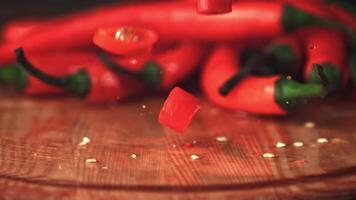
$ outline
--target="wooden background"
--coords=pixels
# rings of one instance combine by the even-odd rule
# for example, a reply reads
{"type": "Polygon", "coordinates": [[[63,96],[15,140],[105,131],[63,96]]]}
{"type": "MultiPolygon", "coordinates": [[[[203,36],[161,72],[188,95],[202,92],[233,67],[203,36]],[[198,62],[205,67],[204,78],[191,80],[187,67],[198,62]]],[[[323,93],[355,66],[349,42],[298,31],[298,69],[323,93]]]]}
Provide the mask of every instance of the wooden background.
{"type": "Polygon", "coordinates": [[[264,118],[221,110],[205,102],[202,109],[186,134],[180,135],[158,124],[156,118],[163,99],[158,97],[122,102],[117,105],[95,106],[86,105],[79,100],[70,98],[52,98],[48,99],[27,98],[6,93],[1,95],[0,102],[0,193],[3,199],[41,199],[45,197],[49,199],[108,199],[113,196],[122,199],[219,199],[223,197],[232,199],[352,199],[356,192],[356,129],[354,125],[356,117],[356,104],[351,101],[345,102],[332,101],[324,103],[316,102],[304,107],[290,117],[280,118],[264,118]],[[264,153],[274,153],[275,158],[263,158],[264,153]],[[288,145],[280,149],[275,146],[278,141],[288,145]],[[317,138],[328,138],[328,143],[318,143],[317,138]],[[304,147],[296,147],[292,144],[298,141],[303,142],[304,147]],[[83,137],[89,137],[91,141],[83,146],[83,137]],[[316,123],[314,128],[306,127],[306,122],[316,123]],[[218,141],[219,136],[224,136],[227,141],[218,141]],[[191,155],[196,155],[200,159],[192,160],[191,155]],[[87,162],[95,158],[97,162],[87,162]]]}
{"type": "MultiPolygon", "coordinates": [[[[0,87],[0,199],[167,199],[254,199],[258,200],[291,199],[356,199],[356,105],[353,100],[331,100],[327,102],[315,102],[303,107],[289,117],[281,118],[259,117],[224,111],[203,101],[203,108],[186,134],[181,135],[159,125],[156,118],[164,97],[148,97],[144,99],[118,103],[117,105],[94,106],[86,105],[80,100],[68,97],[38,98],[24,97],[0,87]],[[278,141],[288,145],[283,148],[275,147],[278,141]],[[274,158],[263,158],[264,153],[273,153],[274,158]],[[87,136],[91,141],[83,146],[82,139],[87,136]],[[304,146],[300,147],[293,146],[293,142],[302,142],[304,146]],[[328,139],[326,143],[317,143],[320,138],[328,139]],[[316,127],[308,127],[309,122],[313,122],[316,127]],[[200,159],[193,160],[191,156],[196,156],[200,159]]],[[[99,1],[68,1],[66,5],[61,1],[39,1],[31,2],[31,6],[19,1],[4,1],[0,7],[0,22],[18,16],[38,15],[42,16],[53,15],[92,6],[99,1]]]]}

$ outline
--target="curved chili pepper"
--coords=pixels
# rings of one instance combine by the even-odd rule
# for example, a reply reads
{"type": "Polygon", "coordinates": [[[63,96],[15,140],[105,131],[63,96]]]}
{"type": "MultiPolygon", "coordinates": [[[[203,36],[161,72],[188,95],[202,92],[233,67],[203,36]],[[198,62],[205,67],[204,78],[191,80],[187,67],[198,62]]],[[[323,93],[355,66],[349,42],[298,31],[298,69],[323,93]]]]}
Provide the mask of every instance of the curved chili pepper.
{"type": "Polygon", "coordinates": [[[178,46],[150,58],[144,62],[141,69],[139,73],[132,72],[122,69],[122,67],[117,65],[113,62],[108,63],[107,57],[102,59],[104,62],[106,59],[106,64],[113,70],[120,74],[128,74],[139,79],[143,80],[146,84],[154,87],[158,86],[163,89],[168,89],[172,87],[180,81],[184,80],[189,75],[195,70],[199,63],[205,52],[204,48],[201,44],[187,42],[183,43],[178,46]]]}
{"type": "Polygon", "coordinates": [[[93,40],[94,44],[107,51],[116,55],[130,56],[134,55],[143,54],[149,53],[152,49],[153,44],[158,40],[157,35],[152,31],[148,29],[128,27],[111,27],[109,28],[102,28],[98,29],[94,35],[93,40]]]}
{"type": "Polygon", "coordinates": [[[261,38],[270,38],[278,36],[288,32],[292,32],[302,27],[311,26],[321,26],[332,27],[348,33],[349,35],[353,33],[349,29],[334,21],[331,21],[308,13],[287,4],[276,3],[250,2],[234,3],[232,12],[224,15],[216,15],[212,17],[208,17],[195,14],[194,7],[191,3],[183,2],[172,2],[164,3],[161,2],[157,3],[135,5],[102,7],[98,9],[68,16],[60,19],[50,21],[44,25],[24,40],[18,43],[11,44],[5,44],[0,47],[0,63],[6,63],[14,60],[12,51],[20,45],[29,52],[43,52],[55,49],[67,49],[80,46],[85,46],[91,43],[92,39],[92,35],[99,27],[114,26],[131,26],[148,28],[156,32],[161,40],[185,40],[224,41],[236,39],[261,38]]]}
{"type": "MultiPolygon", "coordinates": [[[[32,63],[45,73],[55,76],[64,76],[74,72],[80,68],[85,64],[91,63],[95,57],[91,55],[88,51],[68,51],[64,52],[54,52],[40,55],[36,54],[32,55],[28,55],[28,60],[32,63]]],[[[65,93],[63,89],[49,85],[39,80],[35,77],[31,76],[22,69],[21,66],[15,65],[17,66],[1,67],[0,70],[0,82],[6,84],[13,86],[21,90],[24,94],[31,95],[53,95],[65,93]]]]}
{"type": "Polygon", "coordinates": [[[197,4],[196,6],[197,10],[198,13],[203,14],[218,14],[231,12],[232,8],[232,0],[196,0],[197,4]]]}
{"type": "Polygon", "coordinates": [[[237,110],[258,114],[284,115],[297,103],[301,100],[308,98],[323,96],[325,93],[324,86],[320,84],[302,84],[279,75],[267,77],[249,77],[245,79],[238,85],[226,96],[222,96],[219,92],[221,85],[239,70],[239,64],[236,58],[235,49],[226,46],[222,46],[215,49],[202,71],[201,86],[205,95],[214,103],[228,109],[237,110]]]}
{"type": "Polygon", "coordinates": [[[27,72],[45,83],[55,87],[62,88],[67,91],[72,93],[77,96],[83,98],[90,103],[104,103],[117,101],[119,99],[126,98],[142,91],[143,87],[135,81],[123,76],[118,76],[105,68],[102,63],[97,60],[93,60],[84,68],[69,75],[61,77],[50,75],[37,69],[25,56],[23,49],[20,48],[15,51],[17,60],[27,72]]]}
{"type": "Polygon", "coordinates": [[[313,70],[313,65],[318,64],[322,65],[325,73],[331,85],[330,86],[331,91],[335,91],[341,88],[344,83],[345,85],[349,77],[347,70],[346,59],[346,45],[343,38],[341,34],[333,30],[325,29],[312,29],[304,31],[305,37],[305,47],[307,55],[306,56],[307,58],[304,71],[304,77],[308,82],[313,83],[320,83],[320,79],[315,70],[313,70]]]}
{"type": "Polygon", "coordinates": [[[221,86],[219,90],[222,95],[226,95],[240,82],[245,78],[251,74],[264,75],[282,74],[287,75],[294,75],[298,73],[298,67],[302,60],[302,55],[301,48],[298,41],[295,37],[290,35],[279,38],[273,41],[264,48],[263,52],[257,55],[253,55],[251,58],[246,60],[245,66],[229,79],[221,86]]]}

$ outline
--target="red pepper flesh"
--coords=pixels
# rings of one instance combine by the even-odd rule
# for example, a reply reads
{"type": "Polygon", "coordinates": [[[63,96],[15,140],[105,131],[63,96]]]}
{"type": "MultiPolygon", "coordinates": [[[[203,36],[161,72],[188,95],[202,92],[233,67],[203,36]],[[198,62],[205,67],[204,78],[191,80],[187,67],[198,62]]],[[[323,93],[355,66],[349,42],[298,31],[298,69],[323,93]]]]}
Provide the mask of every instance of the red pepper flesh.
{"type": "Polygon", "coordinates": [[[175,87],[170,93],[165,101],[163,106],[159,114],[158,121],[163,125],[171,128],[177,131],[182,133],[186,131],[194,116],[196,115],[200,108],[200,104],[197,98],[193,96],[179,87],[175,87]]]}
{"type": "Polygon", "coordinates": [[[158,40],[157,35],[153,31],[146,29],[141,28],[125,27],[112,27],[108,28],[99,28],[94,35],[93,40],[94,44],[103,49],[115,55],[130,56],[141,54],[146,54],[150,52],[154,44],[158,40]]]}

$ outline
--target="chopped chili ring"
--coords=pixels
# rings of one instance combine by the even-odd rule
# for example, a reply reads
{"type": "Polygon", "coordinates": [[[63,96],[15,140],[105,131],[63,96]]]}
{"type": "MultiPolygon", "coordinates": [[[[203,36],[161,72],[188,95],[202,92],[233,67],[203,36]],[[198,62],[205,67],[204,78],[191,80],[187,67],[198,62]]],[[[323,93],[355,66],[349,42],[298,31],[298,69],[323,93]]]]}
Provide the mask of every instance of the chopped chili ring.
{"type": "Polygon", "coordinates": [[[148,29],[129,27],[111,27],[109,28],[99,28],[96,32],[93,37],[93,42],[99,47],[104,50],[116,55],[126,56],[130,56],[149,53],[151,51],[154,44],[158,38],[156,33],[148,29]]]}

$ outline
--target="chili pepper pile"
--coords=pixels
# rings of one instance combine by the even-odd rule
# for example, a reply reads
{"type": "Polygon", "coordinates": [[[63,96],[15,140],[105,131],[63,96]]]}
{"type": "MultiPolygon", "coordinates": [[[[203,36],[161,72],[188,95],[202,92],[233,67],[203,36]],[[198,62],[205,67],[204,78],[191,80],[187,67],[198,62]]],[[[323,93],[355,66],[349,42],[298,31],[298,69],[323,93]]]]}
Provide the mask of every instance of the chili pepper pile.
{"type": "MultiPolygon", "coordinates": [[[[266,115],[285,115],[298,104],[312,98],[321,98],[341,92],[350,82],[350,77],[356,78],[356,34],[355,5],[346,0],[235,0],[173,0],[135,4],[131,3],[99,7],[91,10],[51,19],[25,19],[10,21],[2,28],[2,40],[0,44],[0,83],[11,85],[20,89],[27,95],[60,95],[70,93],[92,103],[102,103],[113,102],[130,97],[170,90],[199,72],[200,86],[203,94],[213,103],[227,109],[266,115]]],[[[173,123],[176,129],[185,130],[191,119],[188,108],[196,113],[197,101],[190,96],[176,89],[181,95],[177,98],[172,98],[167,105],[173,105],[175,100],[181,112],[175,110],[178,114],[186,113],[190,120],[180,119],[185,122],[183,127],[173,123]]]]}

